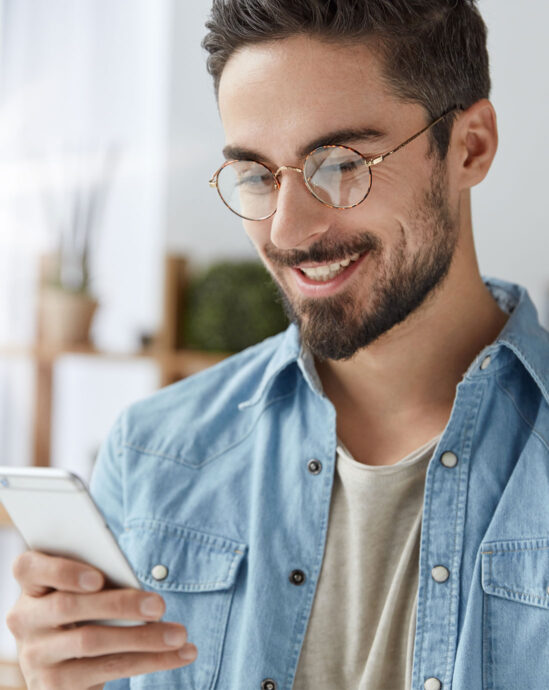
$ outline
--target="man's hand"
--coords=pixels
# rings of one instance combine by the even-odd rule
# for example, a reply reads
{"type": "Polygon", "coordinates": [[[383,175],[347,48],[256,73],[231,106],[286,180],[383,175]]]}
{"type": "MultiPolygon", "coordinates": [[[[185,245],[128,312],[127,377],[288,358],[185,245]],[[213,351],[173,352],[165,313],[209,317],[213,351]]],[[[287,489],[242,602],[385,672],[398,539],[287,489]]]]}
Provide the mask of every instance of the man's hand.
{"type": "Polygon", "coordinates": [[[164,600],[157,594],[131,589],[104,590],[105,578],[100,572],[85,564],[67,559],[48,556],[30,550],[17,558],[13,566],[13,572],[22,589],[21,597],[7,615],[7,623],[17,642],[21,669],[30,690],[100,690],[106,681],[157,671],[171,669],[190,664],[197,657],[197,648],[187,642],[186,628],[179,624],[158,622],[165,610],[164,600]],[[80,624],[86,620],[115,619],[146,621],[146,625],[122,627],[80,624]]]}

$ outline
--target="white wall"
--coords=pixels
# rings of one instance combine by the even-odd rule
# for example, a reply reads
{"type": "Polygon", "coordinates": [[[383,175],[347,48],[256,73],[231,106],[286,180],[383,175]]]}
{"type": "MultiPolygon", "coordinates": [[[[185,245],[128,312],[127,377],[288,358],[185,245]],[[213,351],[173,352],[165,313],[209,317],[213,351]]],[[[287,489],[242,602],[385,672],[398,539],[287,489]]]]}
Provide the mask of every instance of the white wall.
{"type": "MultiPolygon", "coordinates": [[[[545,68],[549,61],[549,42],[546,37],[546,28],[549,22],[549,4],[544,0],[529,0],[526,4],[509,0],[481,0],[479,5],[488,25],[493,81],[493,100],[499,116],[500,144],[498,155],[487,179],[473,191],[474,223],[482,273],[521,282],[527,287],[548,325],[549,243],[546,225],[547,212],[545,200],[549,196],[547,167],[544,154],[549,138],[549,82],[545,68]]],[[[237,218],[228,213],[207,184],[209,176],[222,161],[223,136],[200,42],[205,32],[203,26],[211,0],[195,0],[192,5],[174,0],[170,127],[173,156],[168,200],[167,245],[203,260],[220,255],[251,254],[250,247],[237,218]]]]}
{"type": "Polygon", "coordinates": [[[545,155],[549,144],[549,80],[546,73],[549,60],[549,42],[546,37],[549,20],[549,4],[544,0],[530,0],[522,3],[511,0],[481,0],[480,7],[488,26],[493,85],[492,100],[497,111],[500,137],[499,150],[488,178],[473,192],[474,220],[478,251],[482,269],[485,273],[510,279],[527,286],[545,324],[549,327],[549,214],[547,204],[549,196],[549,173],[545,155]]]}
{"type": "Polygon", "coordinates": [[[205,33],[204,24],[210,9],[210,0],[195,0],[191,3],[172,0],[173,10],[170,97],[170,122],[169,126],[170,160],[167,211],[167,244],[171,251],[187,253],[194,261],[203,263],[222,257],[256,256],[242,228],[240,219],[225,208],[215,190],[207,185],[211,175],[223,161],[221,151],[224,145],[224,137],[219,119],[210,76],[206,72],[205,53],[199,45],[205,33]]]}

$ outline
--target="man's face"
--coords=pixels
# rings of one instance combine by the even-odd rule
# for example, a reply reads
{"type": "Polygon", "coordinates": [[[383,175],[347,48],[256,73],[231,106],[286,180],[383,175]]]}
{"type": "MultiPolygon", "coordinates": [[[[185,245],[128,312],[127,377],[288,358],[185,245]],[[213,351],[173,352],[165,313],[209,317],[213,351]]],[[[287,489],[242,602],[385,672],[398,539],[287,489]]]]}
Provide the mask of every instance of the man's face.
{"type": "MultiPolygon", "coordinates": [[[[354,208],[342,210],[325,207],[305,187],[302,175],[294,171],[282,171],[276,213],[264,221],[244,221],[245,229],[278,286],[288,315],[298,324],[304,344],[320,359],[346,359],[384,334],[412,314],[443,281],[449,269],[458,238],[457,204],[449,202],[446,166],[434,156],[430,157],[427,133],[373,168],[373,185],[366,200],[354,208]]],[[[370,157],[391,150],[427,124],[423,110],[418,104],[406,104],[394,97],[382,80],[379,59],[365,45],[331,45],[304,36],[244,48],[232,56],[220,78],[219,105],[228,147],[249,152],[274,170],[283,165],[302,167],[304,152],[322,143],[346,144],[370,157]]]]}

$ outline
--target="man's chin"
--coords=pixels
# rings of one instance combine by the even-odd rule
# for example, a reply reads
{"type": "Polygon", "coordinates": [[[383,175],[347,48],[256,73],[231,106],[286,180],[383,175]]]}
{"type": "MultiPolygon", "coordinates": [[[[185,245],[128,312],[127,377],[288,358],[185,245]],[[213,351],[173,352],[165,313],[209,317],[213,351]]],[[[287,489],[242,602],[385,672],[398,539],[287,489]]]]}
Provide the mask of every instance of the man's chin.
{"type": "Polygon", "coordinates": [[[421,273],[406,276],[406,272],[398,272],[399,277],[389,281],[386,286],[371,297],[373,301],[369,304],[357,304],[357,297],[347,292],[335,296],[318,299],[301,300],[297,304],[290,301],[286,295],[281,292],[283,305],[289,319],[298,326],[303,344],[318,360],[349,360],[359,351],[371,345],[398,325],[404,322],[422,306],[427,298],[443,283],[448,271],[450,254],[445,262],[440,262],[421,273]]]}
{"type": "Polygon", "coordinates": [[[281,296],[284,309],[289,320],[298,326],[302,343],[315,357],[321,360],[331,359],[336,360],[349,359],[360,349],[367,346],[373,339],[364,339],[364,333],[359,335],[359,331],[363,330],[365,314],[361,314],[360,324],[352,315],[354,310],[354,303],[349,295],[340,295],[330,298],[301,300],[298,304],[289,300],[286,294],[281,292],[281,296]]]}

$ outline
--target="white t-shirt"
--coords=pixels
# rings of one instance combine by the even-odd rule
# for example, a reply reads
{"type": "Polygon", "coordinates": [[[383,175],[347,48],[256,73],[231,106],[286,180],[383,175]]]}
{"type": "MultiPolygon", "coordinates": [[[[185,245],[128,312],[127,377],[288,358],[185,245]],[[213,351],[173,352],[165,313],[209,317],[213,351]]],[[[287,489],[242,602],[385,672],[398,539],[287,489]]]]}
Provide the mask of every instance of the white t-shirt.
{"type": "Polygon", "coordinates": [[[293,690],[410,690],[415,632],[420,538],[424,488],[427,466],[439,440],[438,436],[393,466],[370,466],[355,461],[342,445],[338,451],[324,559],[309,623],[300,658],[293,690]]]}

